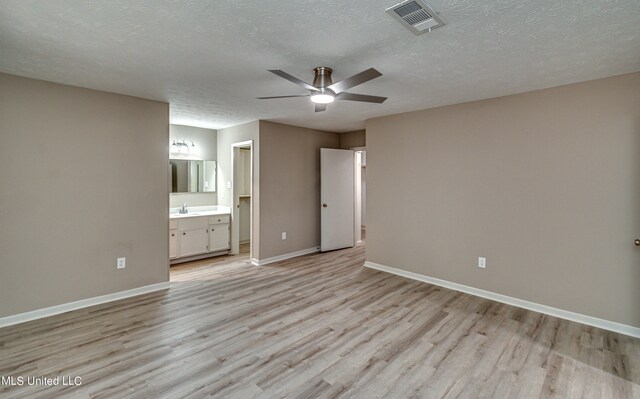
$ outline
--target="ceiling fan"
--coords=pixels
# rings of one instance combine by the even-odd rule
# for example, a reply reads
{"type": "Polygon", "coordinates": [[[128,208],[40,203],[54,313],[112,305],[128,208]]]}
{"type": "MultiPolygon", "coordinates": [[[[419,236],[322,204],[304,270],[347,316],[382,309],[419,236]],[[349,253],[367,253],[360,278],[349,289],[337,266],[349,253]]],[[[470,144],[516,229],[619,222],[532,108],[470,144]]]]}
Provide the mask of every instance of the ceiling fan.
{"type": "Polygon", "coordinates": [[[299,97],[310,97],[311,101],[315,103],[315,112],[321,112],[326,110],[327,104],[331,103],[335,100],[343,100],[376,103],[380,104],[385,101],[388,97],[383,97],[351,93],[346,92],[346,90],[376,78],[383,75],[373,67],[334,84],[331,78],[332,69],[328,67],[318,67],[313,69],[315,75],[312,85],[289,74],[281,70],[268,70],[271,72],[299,86],[309,90],[309,94],[265,97],[258,97],[258,99],[273,99],[299,97]]]}

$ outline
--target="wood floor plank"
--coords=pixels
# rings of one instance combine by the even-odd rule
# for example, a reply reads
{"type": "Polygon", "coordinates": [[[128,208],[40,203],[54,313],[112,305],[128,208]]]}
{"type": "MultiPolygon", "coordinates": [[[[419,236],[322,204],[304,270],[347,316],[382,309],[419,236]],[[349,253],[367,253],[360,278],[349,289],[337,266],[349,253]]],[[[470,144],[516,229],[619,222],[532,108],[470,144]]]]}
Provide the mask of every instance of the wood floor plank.
{"type": "Polygon", "coordinates": [[[81,386],[20,386],[0,385],[0,398],[55,398],[60,397],[123,398],[132,397],[189,398],[213,397],[226,398],[411,398],[640,398],[640,340],[362,267],[366,248],[362,247],[305,256],[259,267],[249,264],[248,254],[202,260],[172,267],[170,289],[0,329],[0,376],[81,376],[81,386]]]}

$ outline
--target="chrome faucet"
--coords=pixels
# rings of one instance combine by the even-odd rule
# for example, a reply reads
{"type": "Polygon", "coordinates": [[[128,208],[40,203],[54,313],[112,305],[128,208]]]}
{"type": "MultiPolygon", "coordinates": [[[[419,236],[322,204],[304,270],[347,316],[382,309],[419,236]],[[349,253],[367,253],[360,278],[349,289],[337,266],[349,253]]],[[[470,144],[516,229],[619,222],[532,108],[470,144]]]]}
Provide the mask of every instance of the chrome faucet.
{"type": "Polygon", "coordinates": [[[185,202],[180,209],[179,212],[179,214],[187,214],[188,212],[187,205],[185,202]]]}

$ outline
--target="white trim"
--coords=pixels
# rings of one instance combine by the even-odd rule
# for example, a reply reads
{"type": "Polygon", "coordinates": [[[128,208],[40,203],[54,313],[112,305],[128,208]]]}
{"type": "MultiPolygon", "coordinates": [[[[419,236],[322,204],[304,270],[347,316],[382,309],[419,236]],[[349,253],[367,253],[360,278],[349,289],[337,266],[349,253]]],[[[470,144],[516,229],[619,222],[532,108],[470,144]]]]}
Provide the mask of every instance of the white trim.
{"type": "Polygon", "coordinates": [[[244,141],[238,142],[236,142],[231,144],[232,147],[241,147],[252,146],[253,142],[253,139],[252,139],[244,141]]]}
{"type": "Polygon", "coordinates": [[[460,284],[399,269],[368,261],[365,261],[364,266],[373,269],[424,282],[488,299],[545,314],[564,319],[588,325],[615,332],[634,337],[640,338],[640,328],[620,323],[594,317],[528,301],[460,284]]]}
{"type": "Polygon", "coordinates": [[[204,254],[195,255],[191,256],[174,258],[170,259],[170,266],[179,265],[179,264],[193,261],[198,260],[214,257],[229,255],[231,249],[226,249],[222,250],[213,252],[209,252],[204,254]]]}
{"type": "Polygon", "coordinates": [[[288,259],[305,255],[319,252],[321,248],[317,247],[313,247],[307,249],[276,256],[260,260],[253,258],[251,263],[257,266],[261,266],[272,263],[288,259]]]}
{"type": "Polygon", "coordinates": [[[236,195],[235,171],[234,170],[236,161],[235,156],[235,147],[241,148],[248,147],[250,148],[250,194],[251,201],[250,208],[250,246],[249,251],[250,255],[250,259],[252,259],[254,234],[253,227],[254,223],[253,218],[255,204],[253,188],[254,178],[254,139],[231,143],[231,174],[230,179],[232,183],[231,192],[231,227],[230,234],[230,254],[235,255],[239,253],[239,248],[240,244],[239,239],[239,201],[236,205],[236,199],[239,200],[236,195]],[[235,244],[236,238],[238,242],[237,247],[237,252],[235,244]]]}
{"type": "Polygon", "coordinates": [[[170,282],[165,282],[149,285],[128,290],[100,296],[81,300],[18,314],[0,318],[0,328],[9,326],[51,316],[105,303],[118,300],[153,292],[170,288],[170,282]]]}

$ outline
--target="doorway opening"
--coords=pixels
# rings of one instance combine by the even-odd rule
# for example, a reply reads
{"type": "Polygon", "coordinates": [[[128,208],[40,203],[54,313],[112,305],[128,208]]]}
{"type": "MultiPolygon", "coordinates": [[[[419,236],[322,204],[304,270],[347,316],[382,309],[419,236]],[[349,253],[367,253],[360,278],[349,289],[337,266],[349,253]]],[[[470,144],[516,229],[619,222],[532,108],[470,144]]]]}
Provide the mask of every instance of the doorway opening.
{"type": "Polygon", "coordinates": [[[253,190],[253,140],[242,142],[232,144],[232,215],[231,238],[231,254],[249,254],[249,258],[252,259],[253,225],[252,219],[253,211],[253,202],[252,198],[253,190]]]}

